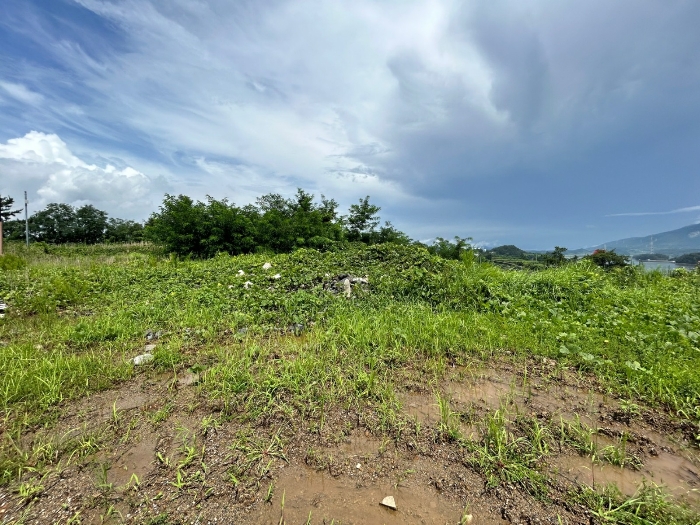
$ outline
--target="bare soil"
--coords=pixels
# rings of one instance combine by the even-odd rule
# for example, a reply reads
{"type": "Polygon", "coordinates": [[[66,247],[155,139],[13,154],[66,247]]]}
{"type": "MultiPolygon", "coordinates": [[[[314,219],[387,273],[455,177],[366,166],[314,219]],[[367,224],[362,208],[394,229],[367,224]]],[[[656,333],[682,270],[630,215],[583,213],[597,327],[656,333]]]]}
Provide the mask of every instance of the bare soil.
{"type": "Polygon", "coordinates": [[[140,523],[248,523],[253,524],[358,523],[457,524],[470,518],[473,524],[519,523],[588,524],[594,521],[588,510],[567,498],[568,492],[583,484],[594,487],[612,483],[630,497],[645,480],[664,486],[677,501],[700,509],[700,461],[686,425],[659,408],[633,407],[604,393],[595,379],[557,368],[554,362],[535,360],[517,365],[505,361],[488,369],[454,367],[433,390],[412,382],[400,389],[402,433],[382,434],[377,407],[371,403],[361,407],[336,406],[327,410],[322,423],[273,416],[267,421],[247,422],[243,414],[223,414],[219,405],[204,398],[193,374],[165,375],[145,372],[132,381],[61,407],[61,417],[49,428],[39,428],[23,437],[22,444],[27,450],[50,443],[52,470],[46,477],[23,480],[41,488],[32,497],[21,497],[19,486],[0,488],[0,523],[140,523]],[[468,463],[463,446],[441,434],[438,428],[441,418],[434,391],[450,400],[450,407],[459,417],[462,435],[479,441],[483,418],[499,408],[548,423],[577,420],[597,430],[593,437],[600,449],[625,437],[627,454],[639,459],[638,465],[620,467],[579,454],[567,446],[552,448],[544,466],[549,477],[547,497],[534,497],[519,485],[487,486],[483,474],[468,463]],[[384,496],[394,496],[397,510],[379,505],[384,496]]]}

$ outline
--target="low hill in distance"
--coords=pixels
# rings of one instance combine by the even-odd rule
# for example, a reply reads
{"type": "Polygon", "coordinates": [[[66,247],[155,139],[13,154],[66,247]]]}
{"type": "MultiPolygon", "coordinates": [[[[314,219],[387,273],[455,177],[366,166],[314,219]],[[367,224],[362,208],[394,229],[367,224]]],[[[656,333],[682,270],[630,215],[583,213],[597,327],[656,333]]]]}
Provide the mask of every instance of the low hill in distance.
{"type": "Polygon", "coordinates": [[[567,255],[584,255],[592,252],[597,249],[615,250],[618,254],[631,255],[645,254],[653,252],[667,255],[671,257],[693,252],[700,252],[700,224],[694,224],[674,230],[641,237],[634,237],[607,242],[596,246],[567,251],[567,255]]]}

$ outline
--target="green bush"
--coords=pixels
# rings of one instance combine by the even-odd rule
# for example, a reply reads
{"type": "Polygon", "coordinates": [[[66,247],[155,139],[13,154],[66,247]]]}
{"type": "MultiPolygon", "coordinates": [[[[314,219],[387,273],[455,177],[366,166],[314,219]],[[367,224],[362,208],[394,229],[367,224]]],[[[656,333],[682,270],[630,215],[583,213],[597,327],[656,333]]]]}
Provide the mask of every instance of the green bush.
{"type": "Polygon", "coordinates": [[[22,258],[18,256],[10,254],[0,256],[0,270],[5,271],[18,270],[26,267],[26,261],[22,258]]]}

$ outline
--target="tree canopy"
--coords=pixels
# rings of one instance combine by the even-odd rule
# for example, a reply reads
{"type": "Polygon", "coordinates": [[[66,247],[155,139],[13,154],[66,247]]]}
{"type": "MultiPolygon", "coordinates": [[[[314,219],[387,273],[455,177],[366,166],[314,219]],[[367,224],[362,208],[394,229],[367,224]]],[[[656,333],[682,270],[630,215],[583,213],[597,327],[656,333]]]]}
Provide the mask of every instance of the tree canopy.
{"type": "Polygon", "coordinates": [[[4,197],[0,195],[0,222],[8,221],[23,210],[21,209],[12,210],[14,203],[14,199],[9,196],[4,197]]]}
{"type": "Polygon", "coordinates": [[[278,253],[288,252],[301,248],[328,250],[347,242],[409,244],[411,239],[388,222],[377,230],[380,221],[378,214],[380,208],[370,203],[368,196],[351,206],[347,217],[338,216],[338,202],[321,195],[320,202],[311,194],[299,188],[291,200],[273,192],[259,197],[253,205],[239,207],[225,199],[220,201],[208,196],[207,202],[196,202],[186,195],[166,195],[158,212],[153,213],[146,223],[145,234],[147,239],[163,245],[167,251],[183,256],[210,257],[219,252],[234,254],[268,251],[278,253]]]}
{"type": "MultiPolygon", "coordinates": [[[[136,222],[113,218],[109,218],[106,212],[98,209],[92,205],[86,205],[76,208],[66,203],[50,203],[42,210],[35,213],[28,219],[30,238],[35,241],[52,244],[73,243],[93,244],[103,242],[136,242],[143,239],[143,225],[136,222]]],[[[25,233],[24,221],[12,220],[5,223],[3,234],[7,239],[14,240],[24,239],[25,233]]]]}
{"type": "Polygon", "coordinates": [[[681,264],[696,264],[700,263],[700,253],[688,253],[675,258],[675,262],[681,264]]]}
{"type": "Polygon", "coordinates": [[[629,265],[629,258],[630,257],[618,254],[613,250],[608,251],[599,249],[594,251],[593,253],[584,257],[584,259],[589,260],[595,264],[607,270],[610,269],[622,267],[629,265]]]}

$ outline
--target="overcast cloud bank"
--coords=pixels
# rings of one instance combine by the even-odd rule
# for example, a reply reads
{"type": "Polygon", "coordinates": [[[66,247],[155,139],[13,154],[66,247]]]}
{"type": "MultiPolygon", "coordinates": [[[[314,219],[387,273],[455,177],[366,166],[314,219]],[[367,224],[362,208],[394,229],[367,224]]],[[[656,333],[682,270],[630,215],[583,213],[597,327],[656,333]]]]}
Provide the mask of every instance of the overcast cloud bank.
{"type": "Polygon", "coordinates": [[[332,3],[316,1],[241,2],[189,0],[171,2],[85,0],[44,3],[9,0],[8,16],[0,23],[8,44],[0,70],[0,135],[15,157],[3,153],[1,191],[16,191],[29,180],[41,202],[54,199],[88,201],[144,219],[143,208],[156,206],[166,189],[202,198],[207,194],[244,203],[269,190],[291,195],[298,186],[339,199],[344,206],[369,193],[383,207],[384,215],[414,237],[470,235],[484,242],[513,242],[533,248],[569,243],[573,246],[680,226],[678,214],[624,214],[618,210],[697,208],[700,124],[700,4],[692,1],[638,1],[567,3],[502,1],[482,2],[433,1],[332,3]],[[45,147],[76,159],[66,143],[86,160],[58,162],[56,157],[18,158],[17,148],[32,152],[45,147]]]}

